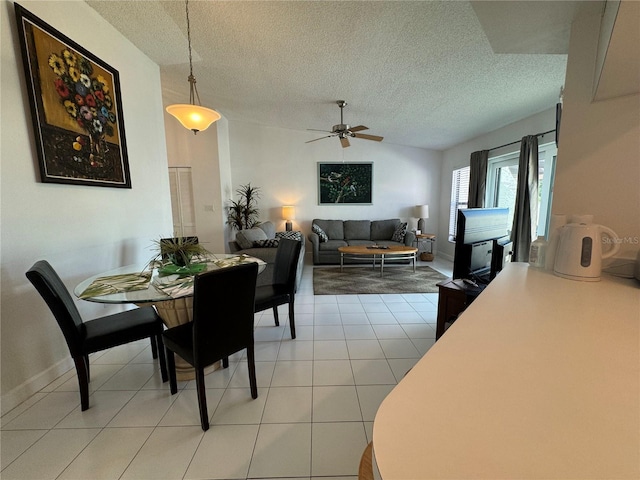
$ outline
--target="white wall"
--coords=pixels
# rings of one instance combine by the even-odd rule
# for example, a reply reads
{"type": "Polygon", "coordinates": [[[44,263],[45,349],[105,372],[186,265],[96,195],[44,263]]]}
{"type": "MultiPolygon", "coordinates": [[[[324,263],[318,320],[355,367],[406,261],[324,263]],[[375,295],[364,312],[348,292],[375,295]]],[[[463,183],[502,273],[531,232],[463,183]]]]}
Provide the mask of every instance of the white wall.
{"type": "MultiPolygon", "coordinates": [[[[486,149],[490,149],[516,141],[520,141],[523,136],[540,133],[555,129],[555,106],[537,114],[509,125],[485,135],[476,138],[455,146],[443,152],[443,160],[441,176],[441,187],[439,218],[439,230],[442,234],[439,243],[439,254],[453,261],[454,249],[454,244],[447,240],[449,224],[449,211],[451,195],[452,172],[456,169],[469,165],[470,156],[472,152],[486,149]]],[[[519,151],[520,143],[492,151],[489,156],[496,156],[515,151],[519,151]]],[[[556,138],[554,133],[539,138],[539,144],[551,142],[556,138]]]]}
{"type": "MultiPolygon", "coordinates": [[[[1,176],[0,180],[2,228],[1,233],[1,378],[2,408],[4,412],[50,382],[72,365],[62,334],[45,304],[25,277],[25,272],[38,259],[48,259],[70,289],[86,277],[118,266],[147,261],[152,255],[150,248],[153,239],[171,232],[172,227],[159,68],[82,1],[61,2],[21,1],[21,5],[96,55],[119,71],[132,189],[125,189],[40,183],[28,99],[26,91],[13,2],[3,0],[0,6],[1,58],[1,176]]],[[[77,305],[84,318],[88,319],[120,309],[79,301],[77,305]]]]}
{"type": "MultiPolygon", "coordinates": [[[[587,10],[575,21],[572,28],[566,78],[565,96],[554,194],[553,213],[593,213],[595,222],[611,227],[622,240],[622,254],[633,254],[640,246],[640,94],[630,95],[594,102],[592,100],[594,70],[596,62],[600,13],[596,5],[587,10]]],[[[628,42],[627,48],[639,48],[628,42]]]]}
{"type": "Polygon", "coordinates": [[[353,139],[350,147],[343,149],[337,138],[329,138],[308,144],[304,142],[318,137],[311,132],[257,126],[253,124],[229,121],[229,126],[233,188],[233,198],[237,198],[234,189],[249,182],[262,190],[259,203],[261,221],[271,220],[279,230],[284,230],[284,221],[281,217],[281,205],[296,205],[296,215],[293,228],[309,234],[313,218],[334,219],[373,219],[402,218],[409,222],[409,228],[415,228],[417,219],[413,218],[412,208],[418,204],[428,204],[433,213],[425,228],[430,232],[439,234],[436,214],[439,210],[441,153],[424,149],[353,139]],[[373,162],[373,205],[351,205],[334,206],[318,205],[317,178],[317,162],[373,162]]]}

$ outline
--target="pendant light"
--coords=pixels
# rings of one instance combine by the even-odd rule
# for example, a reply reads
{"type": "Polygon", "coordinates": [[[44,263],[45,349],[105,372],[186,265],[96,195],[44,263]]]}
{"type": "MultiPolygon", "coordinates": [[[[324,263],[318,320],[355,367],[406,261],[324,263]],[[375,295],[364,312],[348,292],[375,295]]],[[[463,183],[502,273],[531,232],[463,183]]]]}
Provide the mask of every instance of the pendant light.
{"type": "Polygon", "coordinates": [[[193,74],[192,56],[189,15],[188,0],[185,0],[187,24],[187,31],[189,58],[190,73],[188,79],[190,86],[190,104],[176,104],[166,107],[166,111],[173,116],[186,128],[192,130],[195,134],[199,131],[204,131],[214,122],[221,118],[220,114],[214,110],[204,107],[202,107],[196,85],[196,80],[193,74]],[[197,98],[197,104],[194,102],[197,98]]]}

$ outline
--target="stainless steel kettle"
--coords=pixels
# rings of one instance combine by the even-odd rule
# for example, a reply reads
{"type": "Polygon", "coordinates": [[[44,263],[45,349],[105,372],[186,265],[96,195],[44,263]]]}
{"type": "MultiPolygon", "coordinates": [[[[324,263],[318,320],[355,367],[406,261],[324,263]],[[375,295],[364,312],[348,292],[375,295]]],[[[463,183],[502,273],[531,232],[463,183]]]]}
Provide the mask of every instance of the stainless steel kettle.
{"type": "Polygon", "coordinates": [[[555,256],[554,273],[560,277],[582,281],[599,281],[602,268],[602,259],[614,256],[620,249],[620,242],[616,233],[608,227],[591,223],[593,217],[589,215],[571,217],[571,222],[560,228],[560,238],[555,256]],[[608,245],[607,249],[602,249],[604,244],[608,245]]]}

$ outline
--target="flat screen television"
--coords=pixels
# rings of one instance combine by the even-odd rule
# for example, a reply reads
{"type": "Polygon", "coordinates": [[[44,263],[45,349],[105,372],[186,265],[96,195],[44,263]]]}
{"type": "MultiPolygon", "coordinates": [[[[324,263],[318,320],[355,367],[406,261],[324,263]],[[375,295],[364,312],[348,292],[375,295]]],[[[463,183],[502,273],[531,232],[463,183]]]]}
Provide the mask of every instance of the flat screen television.
{"type": "Polygon", "coordinates": [[[473,208],[458,210],[453,273],[453,279],[465,278],[489,282],[492,277],[492,266],[495,262],[493,258],[494,250],[494,240],[500,239],[508,235],[509,226],[509,208],[473,208]]]}

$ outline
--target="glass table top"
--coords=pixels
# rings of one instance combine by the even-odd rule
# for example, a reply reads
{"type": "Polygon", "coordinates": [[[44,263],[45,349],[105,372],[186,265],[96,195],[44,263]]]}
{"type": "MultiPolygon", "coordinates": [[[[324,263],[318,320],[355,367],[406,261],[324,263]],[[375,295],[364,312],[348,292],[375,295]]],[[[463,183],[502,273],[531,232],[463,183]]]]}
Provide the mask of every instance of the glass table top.
{"type": "MultiPolygon", "coordinates": [[[[134,264],[99,273],[88,278],[78,284],[73,291],[76,297],[89,301],[101,303],[117,304],[136,303],[134,304],[151,303],[165,301],[192,295],[193,290],[192,285],[193,275],[179,275],[175,274],[160,275],[157,268],[150,270],[147,265],[134,264]],[[101,295],[82,297],[85,290],[101,277],[110,277],[125,274],[150,274],[150,281],[145,288],[101,295]]],[[[255,257],[243,256],[235,254],[210,254],[206,260],[205,272],[234,265],[241,261],[253,261],[259,264],[259,274],[266,269],[266,262],[255,257]]]]}

